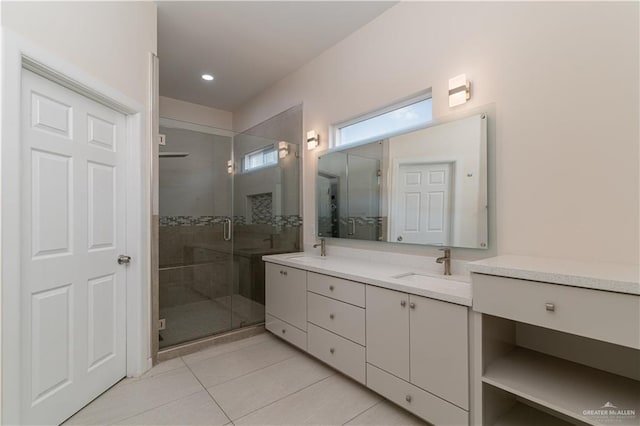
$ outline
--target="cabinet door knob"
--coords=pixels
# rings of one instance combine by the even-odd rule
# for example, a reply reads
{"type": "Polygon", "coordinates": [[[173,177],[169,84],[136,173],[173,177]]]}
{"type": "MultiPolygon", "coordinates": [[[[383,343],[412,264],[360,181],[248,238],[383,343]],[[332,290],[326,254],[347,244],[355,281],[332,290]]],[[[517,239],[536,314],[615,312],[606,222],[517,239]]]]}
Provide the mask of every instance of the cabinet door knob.
{"type": "Polygon", "coordinates": [[[411,302],[409,306],[410,306],[411,309],[415,309],[416,306],[415,303],[411,302]]]}
{"type": "Polygon", "coordinates": [[[330,315],[329,313],[329,318],[333,320],[334,319],[334,315],[332,312],[330,315]]]}
{"type": "Polygon", "coordinates": [[[286,333],[286,329],[282,329],[282,334],[285,334],[286,333]]]}
{"type": "Polygon", "coordinates": [[[332,285],[330,285],[329,288],[330,291],[334,291],[334,286],[332,285]]]}
{"type": "Polygon", "coordinates": [[[412,399],[411,395],[406,395],[405,399],[409,404],[412,400],[412,399]]]}
{"type": "Polygon", "coordinates": [[[404,307],[406,306],[406,302],[405,300],[401,300],[400,304],[403,308],[404,307]]]}
{"type": "Polygon", "coordinates": [[[334,354],[335,350],[334,348],[330,348],[330,353],[333,354],[334,354]]]}
{"type": "Polygon", "coordinates": [[[283,271],[283,273],[286,277],[287,275],[287,271],[283,271]]]}
{"type": "Polygon", "coordinates": [[[547,311],[555,312],[555,304],[553,303],[545,303],[545,307],[547,311]]]}

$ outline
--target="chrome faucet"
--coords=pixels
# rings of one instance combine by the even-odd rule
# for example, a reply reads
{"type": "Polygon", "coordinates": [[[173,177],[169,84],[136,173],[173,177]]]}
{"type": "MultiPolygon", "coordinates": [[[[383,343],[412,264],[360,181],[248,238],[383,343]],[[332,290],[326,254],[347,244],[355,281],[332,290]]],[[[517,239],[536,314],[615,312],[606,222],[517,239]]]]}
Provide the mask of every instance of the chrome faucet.
{"type": "Polygon", "coordinates": [[[326,257],[326,243],[324,238],[320,238],[320,243],[316,244],[313,245],[313,249],[314,248],[320,247],[321,251],[320,255],[324,257],[325,255],[326,257]]]}
{"type": "Polygon", "coordinates": [[[439,249],[439,250],[444,252],[444,256],[440,257],[436,259],[436,262],[440,264],[444,263],[444,275],[451,275],[451,252],[450,248],[441,248],[443,249],[439,249]]]}

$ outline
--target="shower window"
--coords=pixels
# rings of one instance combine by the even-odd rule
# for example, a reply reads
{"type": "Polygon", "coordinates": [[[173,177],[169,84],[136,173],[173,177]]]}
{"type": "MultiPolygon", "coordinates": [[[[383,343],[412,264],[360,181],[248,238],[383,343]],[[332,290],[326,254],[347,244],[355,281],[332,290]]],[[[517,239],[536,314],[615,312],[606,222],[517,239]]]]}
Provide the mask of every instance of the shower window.
{"type": "Polygon", "coordinates": [[[278,161],[278,153],[276,148],[272,145],[246,154],[243,160],[243,172],[247,172],[271,166],[277,165],[278,161]]]}

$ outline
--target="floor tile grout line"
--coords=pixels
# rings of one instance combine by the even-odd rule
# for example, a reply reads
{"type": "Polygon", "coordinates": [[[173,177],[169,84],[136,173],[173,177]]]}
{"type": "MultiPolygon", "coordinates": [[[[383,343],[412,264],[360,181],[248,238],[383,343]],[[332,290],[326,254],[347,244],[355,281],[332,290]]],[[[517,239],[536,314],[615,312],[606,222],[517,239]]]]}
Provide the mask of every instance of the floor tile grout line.
{"type": "Polygon", "coordinates": [[[344,426],[355,419],[360,416],[377,406],[383,403],[384,399],[380,399],[380,400],[371,406],[362,411],[346,421],[347,422],[342,423],[342,426],[344,426]]]}
{"type": "Polygon", "coordinates": [[[137,416],[162,407],[175,402],[192,396],[198,393],[203,391],[199,390],[194,392],[176,399],[172,400],[151,408],[142,411],[132,415],[109,422],[108,425],[113,425],[118,422],[122,422],[137,416]]]}
{"type": "Polygon", "coordinates": [[[280,398],[262,407],[256,409],[233,420],[235,426],[235,422],[254,413],[258,411],[266,408],[284,399],[294,395],[301,392],[310,387],[329,379],[337,375],[335,371],[328,376],[315,382],[308,385],[298,390],[280,398]]]}
{"type": "Polygon", "coordinates": [[[211,399],[221,411],[224,415],[229,421],[229,422],[233,422],[229,416],[226,412],[221,406],[215,399],[204,385],[191,369],[187,364],[187,367],[191,373],[198,382],[207,393],[211,399]]]}
{"type": "MultiPolygon", "coordinates": [[[[333,369],[327,369],[330,374],[326,376],[312,382],[295,391],[294,391],[282,396],[275,400],[263,406],[256,408],[245,414],[235,419],[236,420],[268,406],[278,401],[294,394],[311,386],[312,386],[337,374],[333,369]]],[[[210,393],[212,393],[208,390],[218,385],[205,389],[210,393]]],[[[293,359],[293,357],[282,361],[280,362],[284,362],[288,360],[293,359]]],[[[271,366],[278,365],[273,363],[271,366]]],[[[225,382],[226,385],[230,382],[225,382]]],[[[246,375],[242,376],[238,378],[246,376],[246,375]]],[[[255,372],[260,371],[259,369],[255,372]]]]}
{"type": "Polygon", "coordinates": [[[230,382],[237,379],[248,375],[277,364],[286,361],[295,357],[299,355],[292,355],[285,358],[283,359],[256,369],[244,373],[240,375],[224,381],[208,386],[208,387],[203,384],[204,388],[206,389],[210,388],[229,383],[230,382]]]}
{"type": "Polygon", "coordinates": [[[294,355],[289,357],[288,357],[276,362],[259,368],[242,374],[226,381],[215,384],[204,388],[208,390],[212,388],[220,386],[229,384],[229,383],[260,371],[277,365],[293,359],[297,357],[303,358],[303,355],[294,355]]]}
{"type": "MultiPolygon", "coordinates": [[[[207,360],[232,353],[258,345],[259,345],[271,342],[267,340],[241,347],[237,349],[211,356],[212,357],[203,358],[196,361],[193,363],[198,363],[207,360]]],[[[185,364],[189,364],[184,358],[190,355],[198,353],[198,351],[194,352],[195,353],[180,356],[185,364]]],[[[222,343],[217,345],[212,345],[210,348],[223,345],[226,343],[222,343]]],[[[252,336],[248,338],[259,336],[267,333],[262,333],[255,336],[252,336]]],[[[209,349],[209,348],[204,348],[200,350],[203,351],[209,349]]],[[[238,342],[243,340],[243,339],[235,341],[238,342]]],[[[233,342],[229,342],[228,344],[235,343],[233,342]]],[[[274,336],[274,341],[277,341],[274,336]]]]}

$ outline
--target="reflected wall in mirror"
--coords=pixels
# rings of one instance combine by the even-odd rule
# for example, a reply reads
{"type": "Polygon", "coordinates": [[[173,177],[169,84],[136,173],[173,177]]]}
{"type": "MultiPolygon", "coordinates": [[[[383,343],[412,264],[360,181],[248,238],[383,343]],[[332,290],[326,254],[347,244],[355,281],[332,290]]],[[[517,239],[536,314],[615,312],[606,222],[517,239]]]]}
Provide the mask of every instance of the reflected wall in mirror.
{"type": "Polygon", "coordinates": [[[413,244],[487,249],[488,244],[487,183],[487,114],[478,114],[469,117],[391,137],[383,140],[330,152],[319,157],[317,182],[318,236],[413,244]]]}

